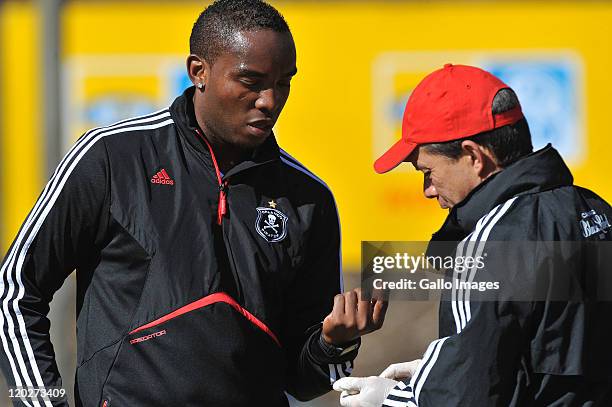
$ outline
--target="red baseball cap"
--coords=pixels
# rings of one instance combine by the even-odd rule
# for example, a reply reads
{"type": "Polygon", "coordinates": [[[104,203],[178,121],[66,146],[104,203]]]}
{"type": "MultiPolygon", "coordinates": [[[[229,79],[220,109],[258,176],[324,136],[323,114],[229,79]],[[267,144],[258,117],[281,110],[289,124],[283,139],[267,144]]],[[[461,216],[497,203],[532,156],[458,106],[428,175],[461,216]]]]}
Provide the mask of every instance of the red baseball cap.
{"type": "Polygon", "coordinates": [[[446,64],[443,68],[437,70],[425,77],[416,87],[407,101],[402,123],[402,138],[396,143],[374,163],[374,168],[377,173],[384,173],[393,169],[406,159],[418,145],[444,142],[461,139],[517,122],[524,117],[520,105],[508,111],[492,115],[492,101],[499,90],[510,87],[490,73],[476,67],[461,65],[446,64]]]}

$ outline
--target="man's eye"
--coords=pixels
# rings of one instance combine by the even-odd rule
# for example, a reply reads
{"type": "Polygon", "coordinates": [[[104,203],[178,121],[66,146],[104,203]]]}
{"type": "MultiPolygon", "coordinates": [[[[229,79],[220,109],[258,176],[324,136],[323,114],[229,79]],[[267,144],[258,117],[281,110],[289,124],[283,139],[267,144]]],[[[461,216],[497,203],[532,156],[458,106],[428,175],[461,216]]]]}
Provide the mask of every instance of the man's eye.
{"type": "Polygon", "coordinates": [[[257,81],[253,79],[243,78],[239,81],[244,85],[250,87],[256,86],[257,85],[257,81]]]}

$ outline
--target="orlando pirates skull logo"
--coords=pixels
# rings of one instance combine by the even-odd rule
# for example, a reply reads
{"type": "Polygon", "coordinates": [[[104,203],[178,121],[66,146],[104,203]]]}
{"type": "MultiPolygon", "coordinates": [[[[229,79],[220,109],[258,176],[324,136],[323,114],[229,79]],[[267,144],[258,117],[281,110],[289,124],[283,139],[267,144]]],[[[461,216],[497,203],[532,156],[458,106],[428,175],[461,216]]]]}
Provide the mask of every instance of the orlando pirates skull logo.
{"type": "Polygon", "coordinates": [[[286,237],[286,225],[288,218],[287,216],[278,210],[273,208],[257,207],[258,214],[255,226],[257,233],[269,242],[278,242],[282,240],[286,237]]]}

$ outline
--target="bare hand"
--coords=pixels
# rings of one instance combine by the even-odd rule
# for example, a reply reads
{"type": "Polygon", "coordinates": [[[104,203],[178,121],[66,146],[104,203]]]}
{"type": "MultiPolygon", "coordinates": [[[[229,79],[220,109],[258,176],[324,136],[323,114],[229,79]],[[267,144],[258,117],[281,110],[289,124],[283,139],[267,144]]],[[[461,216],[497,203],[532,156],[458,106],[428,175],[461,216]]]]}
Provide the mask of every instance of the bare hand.
{"type": "Polygon", "coordinates": [[[379,299],[367,300],[361,300],[361,290],[358,288],[335,296],[332,312],[327,316],[323,322],[322,337],[328,343],[335,345],[341,345],[381,328],[383,324],[388,304],[387,302],[379,299]]]}

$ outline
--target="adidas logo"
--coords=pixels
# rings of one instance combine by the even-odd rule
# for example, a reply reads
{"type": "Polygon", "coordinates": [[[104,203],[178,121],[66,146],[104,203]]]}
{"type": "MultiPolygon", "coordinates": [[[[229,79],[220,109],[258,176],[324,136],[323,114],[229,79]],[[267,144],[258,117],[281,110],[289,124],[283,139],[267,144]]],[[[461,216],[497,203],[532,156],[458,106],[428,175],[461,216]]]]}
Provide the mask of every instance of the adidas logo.
{"type": "Polygon", "coordinates": [[[165,169],[162,169],[158,172],[152,177],[151,182],[153,184],[174,185],[174,181],[167,173],[165,169]]]}

